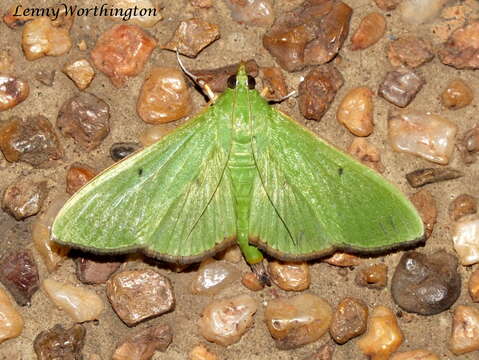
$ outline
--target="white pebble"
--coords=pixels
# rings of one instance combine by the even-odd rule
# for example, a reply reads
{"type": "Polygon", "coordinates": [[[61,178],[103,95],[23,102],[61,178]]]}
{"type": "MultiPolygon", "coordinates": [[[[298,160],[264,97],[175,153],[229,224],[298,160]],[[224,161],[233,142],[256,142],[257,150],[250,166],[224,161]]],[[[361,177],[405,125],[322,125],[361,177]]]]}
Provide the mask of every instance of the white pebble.
{"type": "Polygon", "coordinates": [[[475,214],[473,215],[469,215],[462,218],[453,225],[453,239],[454,247],[458,255],[462,265],[471,265],[479,262],[479,216],[475,214]]]}

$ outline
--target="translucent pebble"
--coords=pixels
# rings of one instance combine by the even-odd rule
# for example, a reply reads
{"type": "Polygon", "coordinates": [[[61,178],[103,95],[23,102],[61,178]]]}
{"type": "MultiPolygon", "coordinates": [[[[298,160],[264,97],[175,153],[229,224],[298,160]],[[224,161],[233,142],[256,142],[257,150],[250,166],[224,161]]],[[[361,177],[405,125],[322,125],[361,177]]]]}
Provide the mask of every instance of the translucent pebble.
{"type": "Polygon", "coordinates": [[[7,294],[7,292],[0,288],[0,344],[6,340],[16,337],[20,335],[23,329],[24,323],[23,319],[21,315],[16,309],[13,303],[7,294]]]}
{"type": "Polygon", "coordinates": [[[191,285],[191,290],[193,294],[212,295],[219,293],[223,289],[229,286],[241,277],[239,270],[233,265],[225,261],[214,261],[204,265],[202,265],[199,270],[191,285]]]}
{"type": "Polygon", "coordinates": [[[458,255],[462,265],[471,265],[479,262],[479,215],[469,215],[463,217],[453,225],[453,236],[452,236],[454,247],[458,255]]]}

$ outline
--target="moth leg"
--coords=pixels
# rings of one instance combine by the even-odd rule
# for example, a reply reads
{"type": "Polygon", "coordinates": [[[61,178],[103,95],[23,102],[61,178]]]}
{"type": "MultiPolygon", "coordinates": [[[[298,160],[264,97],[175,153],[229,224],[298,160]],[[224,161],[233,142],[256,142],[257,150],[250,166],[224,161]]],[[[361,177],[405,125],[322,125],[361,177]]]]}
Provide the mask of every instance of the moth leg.
{"type": "Polygon", "coordinates": [[[261,252],[255,247],[249,244],[248,237],[241,233],[240,233],[238,237],[237,241],[242,253],[249,265],[259,263],[263,260],[263,256],[261,252]]]}
{"type": "Polygon", "coordinates": [[[271,280],[269,274],[266,269],[264,265],[264,260],[260,262],[255,264],[250,265],[253,272],[263,285],[271,286],[271,280]]]}

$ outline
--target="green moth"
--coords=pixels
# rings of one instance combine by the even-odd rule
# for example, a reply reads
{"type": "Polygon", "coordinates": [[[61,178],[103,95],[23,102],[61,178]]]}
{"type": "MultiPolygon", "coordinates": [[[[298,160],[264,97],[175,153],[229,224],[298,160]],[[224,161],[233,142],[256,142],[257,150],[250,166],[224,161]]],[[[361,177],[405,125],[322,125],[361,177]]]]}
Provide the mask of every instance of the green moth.
{"type": "Polygon", "coordinates": [[[249,89],[245,67],[240,65],[234,89],[228,89],[203,111],[188,122],[156,143],[116,164],[95,178],[76,193],[60,211],[52,227],[52,238],[59,243],[99,253],[114,253],[138,250],[159,259],[180,263],[196,262],[237,242],[249,264],[256,264],[264,258],[258,248],[281,260],[307,260],[325,255],[336,249],[375,251],[420,239],[424,232],[423,224],[415,208],[400,191],[376,173],[335,148],[268,104],[258,91],[249,89]]]}

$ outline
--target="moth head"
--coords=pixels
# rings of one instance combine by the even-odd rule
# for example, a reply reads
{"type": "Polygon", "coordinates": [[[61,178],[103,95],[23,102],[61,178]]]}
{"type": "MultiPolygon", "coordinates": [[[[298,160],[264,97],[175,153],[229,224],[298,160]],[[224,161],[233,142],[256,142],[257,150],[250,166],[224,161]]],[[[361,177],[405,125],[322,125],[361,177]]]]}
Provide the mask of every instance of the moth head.
{"type": "Polygon", "coordinates": [[[255,79],[251,76],[246,73],[246,69],[244,64],[242,63],[239,67],[237,74],[235,75],[230,76],[227,81],[227,84],[230,89],[236,89],[234,88],[243,89],[248,89],[252,90],[255,89],[256,83],[255,79]]]}

